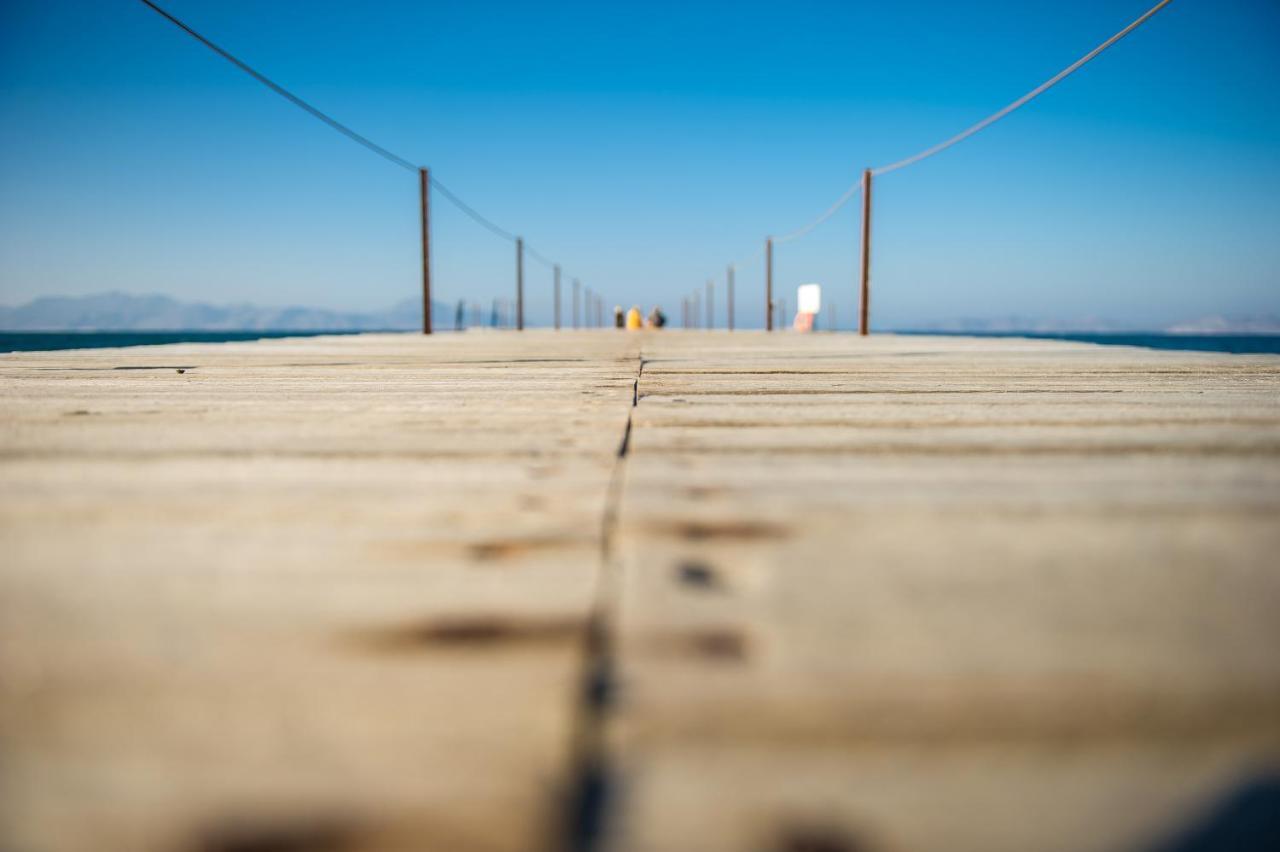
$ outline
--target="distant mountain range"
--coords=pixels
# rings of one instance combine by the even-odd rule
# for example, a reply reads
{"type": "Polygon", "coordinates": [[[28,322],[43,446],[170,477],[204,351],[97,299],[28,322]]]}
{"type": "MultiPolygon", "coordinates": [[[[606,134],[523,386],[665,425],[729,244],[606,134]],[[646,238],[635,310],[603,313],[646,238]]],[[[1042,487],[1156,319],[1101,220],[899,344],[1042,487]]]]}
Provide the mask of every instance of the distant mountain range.
{"type": "Polygon", "coordinates": [[[1280,317],[1271,316],[1237,317],[1209,316],[1191,322],[1175,324],[1166,329],[1167,333],[1182,334],[1258,334],[1263,335],[1280,334],[1280,317]]]}
{"type": "MultiPolygon", "coordinates": [[[[15,331],[148,331],[153,330],[280,331],[414,330],[421,327],[421,299],[408,299],[382,311],[368,312],[347,312],[308,307],[264,307],[246,303],[223,305],[179,301],[163,295],[131,295],[119,291],[79,297],[43,297],[18,307],[0,306],[0,329],[15,331]]],[[[437,312],[446,311],[443,305],[432,303],[437,312]]]]}
{"type": "MultiPolygon", "coordinates": [[[[43,297],[18,307],[0,306],[0,329],[11,331],[152,331],[198,330],[207,331],[307,331],[419,330],[421,322],[421,300],[410,298],[379,312],[347,312],[308,307],[266,307],[245,303],[225,305],[180,301],[164,295],[133,295],[118,291],[78,297],[43,297]]],[[[911,329],[918,331],[974,332],[1034,332],[1045,333],[1155,331],[1178,334],[1280,334],[1280,316],[1227,317],[1211,316],[1158,329],[1144,329],[1099,319],[1070,322],[1053,322],[1015,315],[996,318],[970,318],[918,324],[911,329]]],[[[452,323],[453,309],[438,302],[432,302],[437,327],[452,323]]]]}

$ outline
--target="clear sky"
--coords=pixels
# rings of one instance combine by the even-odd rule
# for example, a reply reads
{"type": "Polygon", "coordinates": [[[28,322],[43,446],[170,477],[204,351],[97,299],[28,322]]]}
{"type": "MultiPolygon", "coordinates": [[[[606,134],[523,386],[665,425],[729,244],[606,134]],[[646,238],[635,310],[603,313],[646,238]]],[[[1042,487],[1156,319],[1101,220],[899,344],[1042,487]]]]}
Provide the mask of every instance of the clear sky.
{"type": "MultiPolygon", "coordinates": [[[[170,11],[285,86],[388,148],[426,166],[474,206],[616,302],[662,303],[677,316],[681,296],[760,248],[765,235],[793,230],[821,212],[868,166],[883,165],[948,137],[1029,90],[1141,14],[1154,0],[716,3],[458,3],[297,0],[164,0],[170,11]]],[[[0,9],[0,302],[113,289],[191,299],[374,309],[414,296],[419,288],[416,180],[291,106],[133,0],[2,0],[0,9]]],[[[1280,5],[1273,0],[1176,0],[1149,23],[1040,99],[967,142],[877,182],[873,271],[874,324],[900,328],[963,316],[1100,317],[1145,327],[1210,314],[1280,314],[1280,5]]],[[[488,300],[513,293],[513,249],[435,197],[437,298],[488,300]]],[[[819,281],[852,322],[858,219],[853,204],[806,238],[777,250],[775,281],[786,298],[800,282],[819,281]]],[[[753,260],[738,272],[739,323],[761,322],[762,261],[753,260]]],[[[551,273],[529,261],[525,279],[533,322],[549,318],[551,273]]]]}

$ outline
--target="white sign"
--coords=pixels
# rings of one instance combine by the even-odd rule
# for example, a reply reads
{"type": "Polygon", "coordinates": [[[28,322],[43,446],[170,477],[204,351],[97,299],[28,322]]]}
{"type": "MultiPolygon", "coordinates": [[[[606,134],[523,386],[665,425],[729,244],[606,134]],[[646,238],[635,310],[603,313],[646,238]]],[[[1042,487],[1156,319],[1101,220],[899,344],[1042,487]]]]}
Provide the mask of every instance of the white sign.
{"type": "Polygon", "coordinates": [[[799,313],[819,314],[821,306],[821,285],[816,283],[799,285],[797,292],[797,309],[799,313]]]}

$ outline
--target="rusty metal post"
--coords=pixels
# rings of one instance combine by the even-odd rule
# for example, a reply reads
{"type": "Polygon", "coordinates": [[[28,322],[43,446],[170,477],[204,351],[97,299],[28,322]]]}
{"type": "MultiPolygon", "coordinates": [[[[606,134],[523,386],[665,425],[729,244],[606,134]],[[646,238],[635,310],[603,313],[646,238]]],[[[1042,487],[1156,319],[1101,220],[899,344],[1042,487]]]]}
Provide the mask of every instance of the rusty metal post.
{"type": "Polygon", "coordinates": [[[707,329],[714,329],[714,285],[713,281],[709,279],[706,285],[706,289],[707,305],[706,309],[707,329]]]}
{"type": "Polygon", "coordinates": [[[555,330],[560,330],[561,326],[561,272],[560,267],[557,263],[554,267],[554,326],[555,330]]]}
{"type": "Polygon", "coordinates": [[[860,306],[859,335],[866,336],[869,332],[869,286],[872,188],[872,171],[866,168],[863,175],[862,196],[862,230],[860,276],[861,281],[860,294],[860,306]]]}
{"type": "Polygon", "coordinates": [[[420,214],[422,257],[423,324],[423,334],[430,334],[432,330],[431,301],[431,284],[429,199],[430,179],[428,169],[424,167],[419,169],[420,185],[420,214]]]}
{"type": "Polygon", "coordinates": [[[516,330],[523,330],[523,239],[518,237],[516,241],[516,330]]]}
{"type": "Polygon", "coordinates": [[[773,312],[774,308],[772,286],[773,254],[773,246],[772,237],[767,237],[766,242],[766,273],[765,277],[766,291],[766,308],[765,312],[766,326],[766,331],[773,331],[773,312]]]}
{"type": "Polygon", "coordinates": [[[727,328],[730,332],[734,330],[734,266],[730,264],[727,269],[727,328]]]}

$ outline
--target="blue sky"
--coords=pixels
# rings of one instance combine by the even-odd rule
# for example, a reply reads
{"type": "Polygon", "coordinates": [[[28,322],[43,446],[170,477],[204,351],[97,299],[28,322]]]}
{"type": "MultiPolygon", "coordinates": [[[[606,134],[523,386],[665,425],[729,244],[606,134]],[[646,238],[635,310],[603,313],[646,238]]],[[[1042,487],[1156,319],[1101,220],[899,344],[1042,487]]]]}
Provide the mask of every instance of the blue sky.
{"type": "MultiPolygon", "coordinates": [[[[170,11],[295,92],[407,159],[424,164],[470,203],[618,303],[662,304],[677,315],[680,297],[759,249],[766,234],[791,231],[822,211],[867,167],[896,160],[954,134],[1038,84],[1145,11],[1153,0],[1072,3],[476,3],[166,0],[170,11]]],[[[962,145],[877,181],[873,267],[873,318],[879,327],[906,327],[958,317],[1102,318],[1144,327],[1210,314],[1280,314],[1280,6],[1269,0],[1176,0],[1148,24],[1040,99],[962,145]]],[[[328,129],[213,55],[134,0],[4,0],[0,16],[0,302],[118,289],[196,299],[372,309],[414,296],[419,288],[416,179],[328,129]]],[[[437,298],[483,301],[513,294],[513,249],[435,197],[437,298]]],[[[853,318],[858,212],[852,204],[806,238],[776,250],[775,281],[785,296],[805,281],[820,281],[848,324],[853,318]]],[[[761,322],[762,263],[754,259],[737,273],[741,326],[761,322]]],[[[525,281],[533,322],[549,319],[551,273],[529,261],[525,281]]]]}

